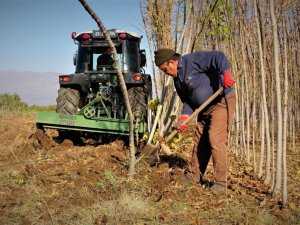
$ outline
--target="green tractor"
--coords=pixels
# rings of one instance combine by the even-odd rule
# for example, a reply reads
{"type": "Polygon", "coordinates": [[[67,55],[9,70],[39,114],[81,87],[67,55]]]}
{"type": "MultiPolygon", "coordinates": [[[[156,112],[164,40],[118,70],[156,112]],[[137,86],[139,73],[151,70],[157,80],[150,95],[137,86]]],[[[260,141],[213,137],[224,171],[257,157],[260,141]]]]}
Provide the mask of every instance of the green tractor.
{"type": "MultiPolygon", "coordinates": [[[[89,32],[78,33],[72,32],[72,38],[78,46],[78,50],[74,55],[73,60],[76,67],[74,74],[60,75],[59,80],[60,88],[58,92],[56,112],[39,112],[37,115],[37,128],[44,130],[46,128],[54,129],[58,130],[60,137],[70,136],[84,138],[92,138],[100,140],[106,137],[117,136],[121,136],[125,137],[129,135],[129,128],[128,113],[126,109],[114,62],[108,52],[110,48],[102,32],[98,30],[87,31],[89,32]],[[104,57],[107,60],[100,60],[104,57]]],[[[138,143],[145,133],[149,132],[151,124],[151,112],[147,106],[152,96],[152,89],[151,76],[145,73],[143,68],[146,64],[146,59],[145,50],[140,50],[140,44],[141,38],[136,33],[113,29],[107,31],[116,48],[121,68],[126,85],[134,118],[136,143],[138,143]]]]}

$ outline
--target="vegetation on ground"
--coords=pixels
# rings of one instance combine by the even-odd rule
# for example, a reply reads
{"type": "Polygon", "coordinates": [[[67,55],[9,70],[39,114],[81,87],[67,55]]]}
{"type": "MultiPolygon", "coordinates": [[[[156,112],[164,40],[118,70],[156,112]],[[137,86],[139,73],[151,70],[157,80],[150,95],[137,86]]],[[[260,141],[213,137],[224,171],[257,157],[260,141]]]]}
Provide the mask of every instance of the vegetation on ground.
{"type": "Polygon", "coordinates": [[[5,112],[16,112],[41,111],[55,111],[56,107],[55,105],[46,106],[30,105],[30,106],[26,103],[22,101],[20,96],[17,94],[13,94],[3,93],[5,94],[0,94],[0,109],[2,113],[5,112]]]}

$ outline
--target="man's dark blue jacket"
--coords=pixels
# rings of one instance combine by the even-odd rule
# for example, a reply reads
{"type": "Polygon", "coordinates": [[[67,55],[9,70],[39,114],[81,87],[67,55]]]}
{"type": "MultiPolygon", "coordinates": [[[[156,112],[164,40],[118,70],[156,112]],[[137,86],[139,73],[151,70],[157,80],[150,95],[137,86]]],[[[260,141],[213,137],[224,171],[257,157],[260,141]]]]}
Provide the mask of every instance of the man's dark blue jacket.
{"type": "MultiPolygon", "coordinates": [[[[219,51],[198,51],[180,57],[178,67],[178,76],[174,80],[175,87],[178,94],[181,100],[184,104],[182,115],[190,115],[196,109],[215,92],[223,85],[223,75],[225,71],[230,70],[229,64],[225,54],[219,51]]],[[[223,93],[219,97],[219,99],[225,95],[233,91],[233,87],[229,88],[226,88],[223,93]]]]}

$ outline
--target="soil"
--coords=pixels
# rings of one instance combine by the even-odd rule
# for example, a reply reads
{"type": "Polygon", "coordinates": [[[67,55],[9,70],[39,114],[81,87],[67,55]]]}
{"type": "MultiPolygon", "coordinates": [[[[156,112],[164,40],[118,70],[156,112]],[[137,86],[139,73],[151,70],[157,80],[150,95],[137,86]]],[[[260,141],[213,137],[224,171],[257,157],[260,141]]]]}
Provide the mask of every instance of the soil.
{"type": "MultiPolygon", "coordinates": [[[[136,173],[132,179],[127,178],[129,151],[123,140],[119,139],[106,144],[98,145],[93,143],[76,145],[68,138],[61,143],[57,141],[58,132],[54,130],[48,130],[44,132],[36,128],[34,115],[12,114],[0,116],[0,224],[151,224],[300,224],[300,195],[299,191],[300,175],[299,142],[295,143],[297,148],[288,150],[289,179],[288,180],[289,204],[283,209],[280,196],[270,196],[268,187],[254,175],[253,166],[249,165],[239,157],[229,153],[229,185],[227,191],[223,193],[209,191],[204,185],[187,183],[182,178],[183,170],[186,166],[191,155],[193,126],[188,129],[181,140],[171,146],[175,154],[171,156],[161,156],[161,162],[151,166],[141,157],[136,165],[136,173]]],[[[206,177],[210,182],[213,177],[212,165],[210,162],[206,177]]]]}

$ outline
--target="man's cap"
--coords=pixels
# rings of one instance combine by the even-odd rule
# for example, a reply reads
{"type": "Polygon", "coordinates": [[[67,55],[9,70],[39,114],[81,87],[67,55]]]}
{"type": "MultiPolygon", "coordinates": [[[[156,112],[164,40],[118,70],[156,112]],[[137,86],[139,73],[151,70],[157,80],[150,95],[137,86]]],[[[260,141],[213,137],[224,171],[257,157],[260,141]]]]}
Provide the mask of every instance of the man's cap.
{"type": "Polygon", "coordinates": [[[159,66],[166,62],[172,58],[176,52],[174,50],[165,48],[161,48],[163,49],[159,49],[154,52],[155,54],[155,62],[156,66],[159,66]]]}

